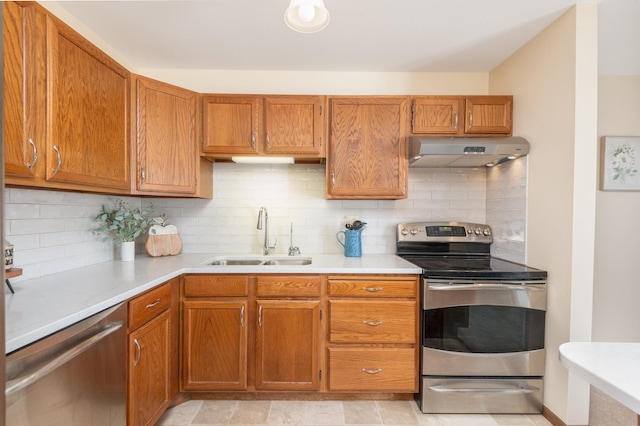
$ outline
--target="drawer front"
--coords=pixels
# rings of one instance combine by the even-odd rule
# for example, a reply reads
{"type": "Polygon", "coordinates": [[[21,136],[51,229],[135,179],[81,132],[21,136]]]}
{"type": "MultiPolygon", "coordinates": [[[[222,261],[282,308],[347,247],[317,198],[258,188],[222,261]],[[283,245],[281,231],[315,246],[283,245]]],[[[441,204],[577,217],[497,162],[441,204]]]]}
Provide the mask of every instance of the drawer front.
{"type": "Polygon", "coordinates": [[[402,343],[417,344],[417,332],[416,317],[417,301],[409,301],[331,300],[329,304],[330,321],[329,338],[330,342],[361,343],[402,343]]]}
{"type": "Polygon", "coordinates": [[[136,329],[169,308],[171,301],[171,284],[167,283],[137,297],[129,302],[128,310],[129,314],[129,329],[136,329]]]}
{"type": "Polygon", "coordinates": [[[335,296],[362,297],[417,297],[418,281],[417,278],[412,280],[347,280],[329,279],[329,296],[335,296]]]}
{"type": "Polygon", "coordinates": [[[256,296],[260,297],[319,297],[321,280],[319,276],[261,276],[257,278],[256,296]]]}
{"type": "Polygon", "coordinates": [[[416,350],[411,348],[364,348],[360,349],[342,348],[331,348],[329,352],[329,391],[388,392],[418,392],[418,373],[416,365],[416,350]]]}
{"type": "Polygon", "coordinates": [[[205,297],[228,296],[248,296],[248,277],[245,275],[222,275],[211,274],[207,275],[186,275],[184,278],[184,297],[205,297]]]}

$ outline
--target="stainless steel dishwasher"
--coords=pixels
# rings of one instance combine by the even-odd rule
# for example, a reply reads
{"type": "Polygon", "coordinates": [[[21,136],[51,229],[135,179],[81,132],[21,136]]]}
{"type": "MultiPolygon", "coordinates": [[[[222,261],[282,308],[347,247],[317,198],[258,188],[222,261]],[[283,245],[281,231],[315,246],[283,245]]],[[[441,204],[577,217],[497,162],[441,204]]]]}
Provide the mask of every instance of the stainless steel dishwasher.
{"type": "Polygon", "coordinates": [[[126,425],[126,304],[120,304],[95,315],[15,352],[7,355],[6,412],[7,425],[15,426],[49,425],[79,426],[126,425]]]}

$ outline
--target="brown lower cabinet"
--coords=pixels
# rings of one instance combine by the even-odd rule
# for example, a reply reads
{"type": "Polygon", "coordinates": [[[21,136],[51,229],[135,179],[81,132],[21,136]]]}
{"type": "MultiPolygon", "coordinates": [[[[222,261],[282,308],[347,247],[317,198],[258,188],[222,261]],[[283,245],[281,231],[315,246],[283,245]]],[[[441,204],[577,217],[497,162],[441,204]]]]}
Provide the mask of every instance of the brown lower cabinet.
{"type": "Polygon", "coordinates": [[[277,392],[281,391],[365,393],[369,392],[412,393],[418,389],[418,277],[403,275],[302,275],[188,274],[183,277],[182,320],[182,390],[186,392],[277,392]]]}
{"type": "Polygon", "coordinates": [[[176,298],[172,294],[178,290],[179,279],[173,279],[129,301],[128,339],[127,424],[131,426],[152,425],[158,420],[177,393],[177,354],[175,350],[177,341],[176,310],[172,306],[176,298]]]}

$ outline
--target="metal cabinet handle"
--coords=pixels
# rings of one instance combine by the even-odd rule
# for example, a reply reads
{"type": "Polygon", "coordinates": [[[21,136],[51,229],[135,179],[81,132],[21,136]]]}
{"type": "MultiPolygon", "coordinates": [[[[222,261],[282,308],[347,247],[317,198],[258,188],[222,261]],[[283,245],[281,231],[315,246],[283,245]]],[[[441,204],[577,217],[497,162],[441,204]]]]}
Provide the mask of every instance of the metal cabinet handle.
{"type": "Polygon", "coordinates": [[[383,321],[380,320],[376,321],[365,321],[367,320],[363,321],[364,324],[372,326],[377,326],[383,324],[383,321]]]}
{"type": "Polygon", "coordinates": [[[31,138],[28,141],[31,146],[32,146],[33,154],[33,159],[32,161],[28,166],[29,169],[32,169],[34,165],[35,165],[38,158],[38,154],[36,145],[35,144],[31,138]]]}
{"type": "Polygon", "coordinates": [[[254,131],[253,130],[251,138],[252,143],[252,147],[255,151],[256,147],[256,132],[254,131]]]}
{"type": "Polygon", "coordinates": [[[469,124],[468,128],[471,129],[473,124],[473,116],[472,111],[469,111],[469,124]]]}
{"type": "Polygon", "coordinates": [[[141,169],[141,186],[144,186],[146,182],[146,175],[144,166],[142,166],[141,169]]]}
{"type": "Polygon", "coordinates": [[[245,308],[244,304],[241,308],[240,317],[240,323],[243,328],[245,325],[245,308]]]}
{"type": "Polygon", "coordinates": [[[378,292],[383,290],[383,288],[381,287],[369,288],[371,287],[364,287],[363,290],[370,292],[378,292]]]}
{"type": "Polygon", "coordinates": [[[53,172],[54,176],[58,171],[61,166],[62,161],[61,156],[61,154],[57,146],[54,145],[53,148],[54,150],[57,154],[57,165],[54,169],[53,172]]]}
{"type": "Polygon", "coordinates": [[[335,173],[336,172],[332,171],[331,178],[332,189],[336,188],[335,187],[335,173]]]}
{"type": "Polygon", "coordinates": [[[266,139],[267,144],[267,148],[269,151],[271,147],[270,142],[270,132],[267,132],[266,139]]]}
{"type": "Polygon", "coordinates": [[[147,305],[146,304],[146,308],[150,308],[155,306],[159,304],[161,300],[159,298],[157,299],[153,302],[147,305]]]}
{"type": "Polygon", "coordinates": [[[4,394],[9,395],[27,387],[84,352],[123,326],[123,321],[112,323],[105,326],[103,330],[93,335],[85,340],[39,368],[34,372],[20,377],[13,380],[7,381],[4,394]]]}
{"type": "Polygon", "coordinates": [[[454,127],[457,131],[459,122],[459,117],[457,112],[454,112],[455,119],[455,123],[454,127]]]}
{"type": "Polygon", "coordinates": [[[261,328],[262,326],[262,306],[259,307],[258,318],[258,324],[261,328]]]}
{"type": "Polygon", "coordinates": [[[362,368],[361,371],[368,374],[377,374],[383,371],[382,370],[381,368],[374,370],[373,370],[362,368]]]}
{"type": "Polygon", "coordinates": [[[141,354],[141,347],[137,339],[134,339],[134,342],[133,342],[136,347],[136,357],[133,363],[133,366],[137,366],[140,360],[141,354]]]}

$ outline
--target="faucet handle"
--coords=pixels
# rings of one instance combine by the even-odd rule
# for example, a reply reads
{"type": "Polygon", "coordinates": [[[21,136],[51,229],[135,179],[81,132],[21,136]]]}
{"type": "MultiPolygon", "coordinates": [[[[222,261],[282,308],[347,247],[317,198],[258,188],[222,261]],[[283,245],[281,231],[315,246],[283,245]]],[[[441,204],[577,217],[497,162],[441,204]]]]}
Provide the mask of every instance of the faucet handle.
{"type": "Polygon", "coordinates": [[[301,253],[299,247],[290,246],[288,255],[291,256],[300,255],[301,253]]]}

